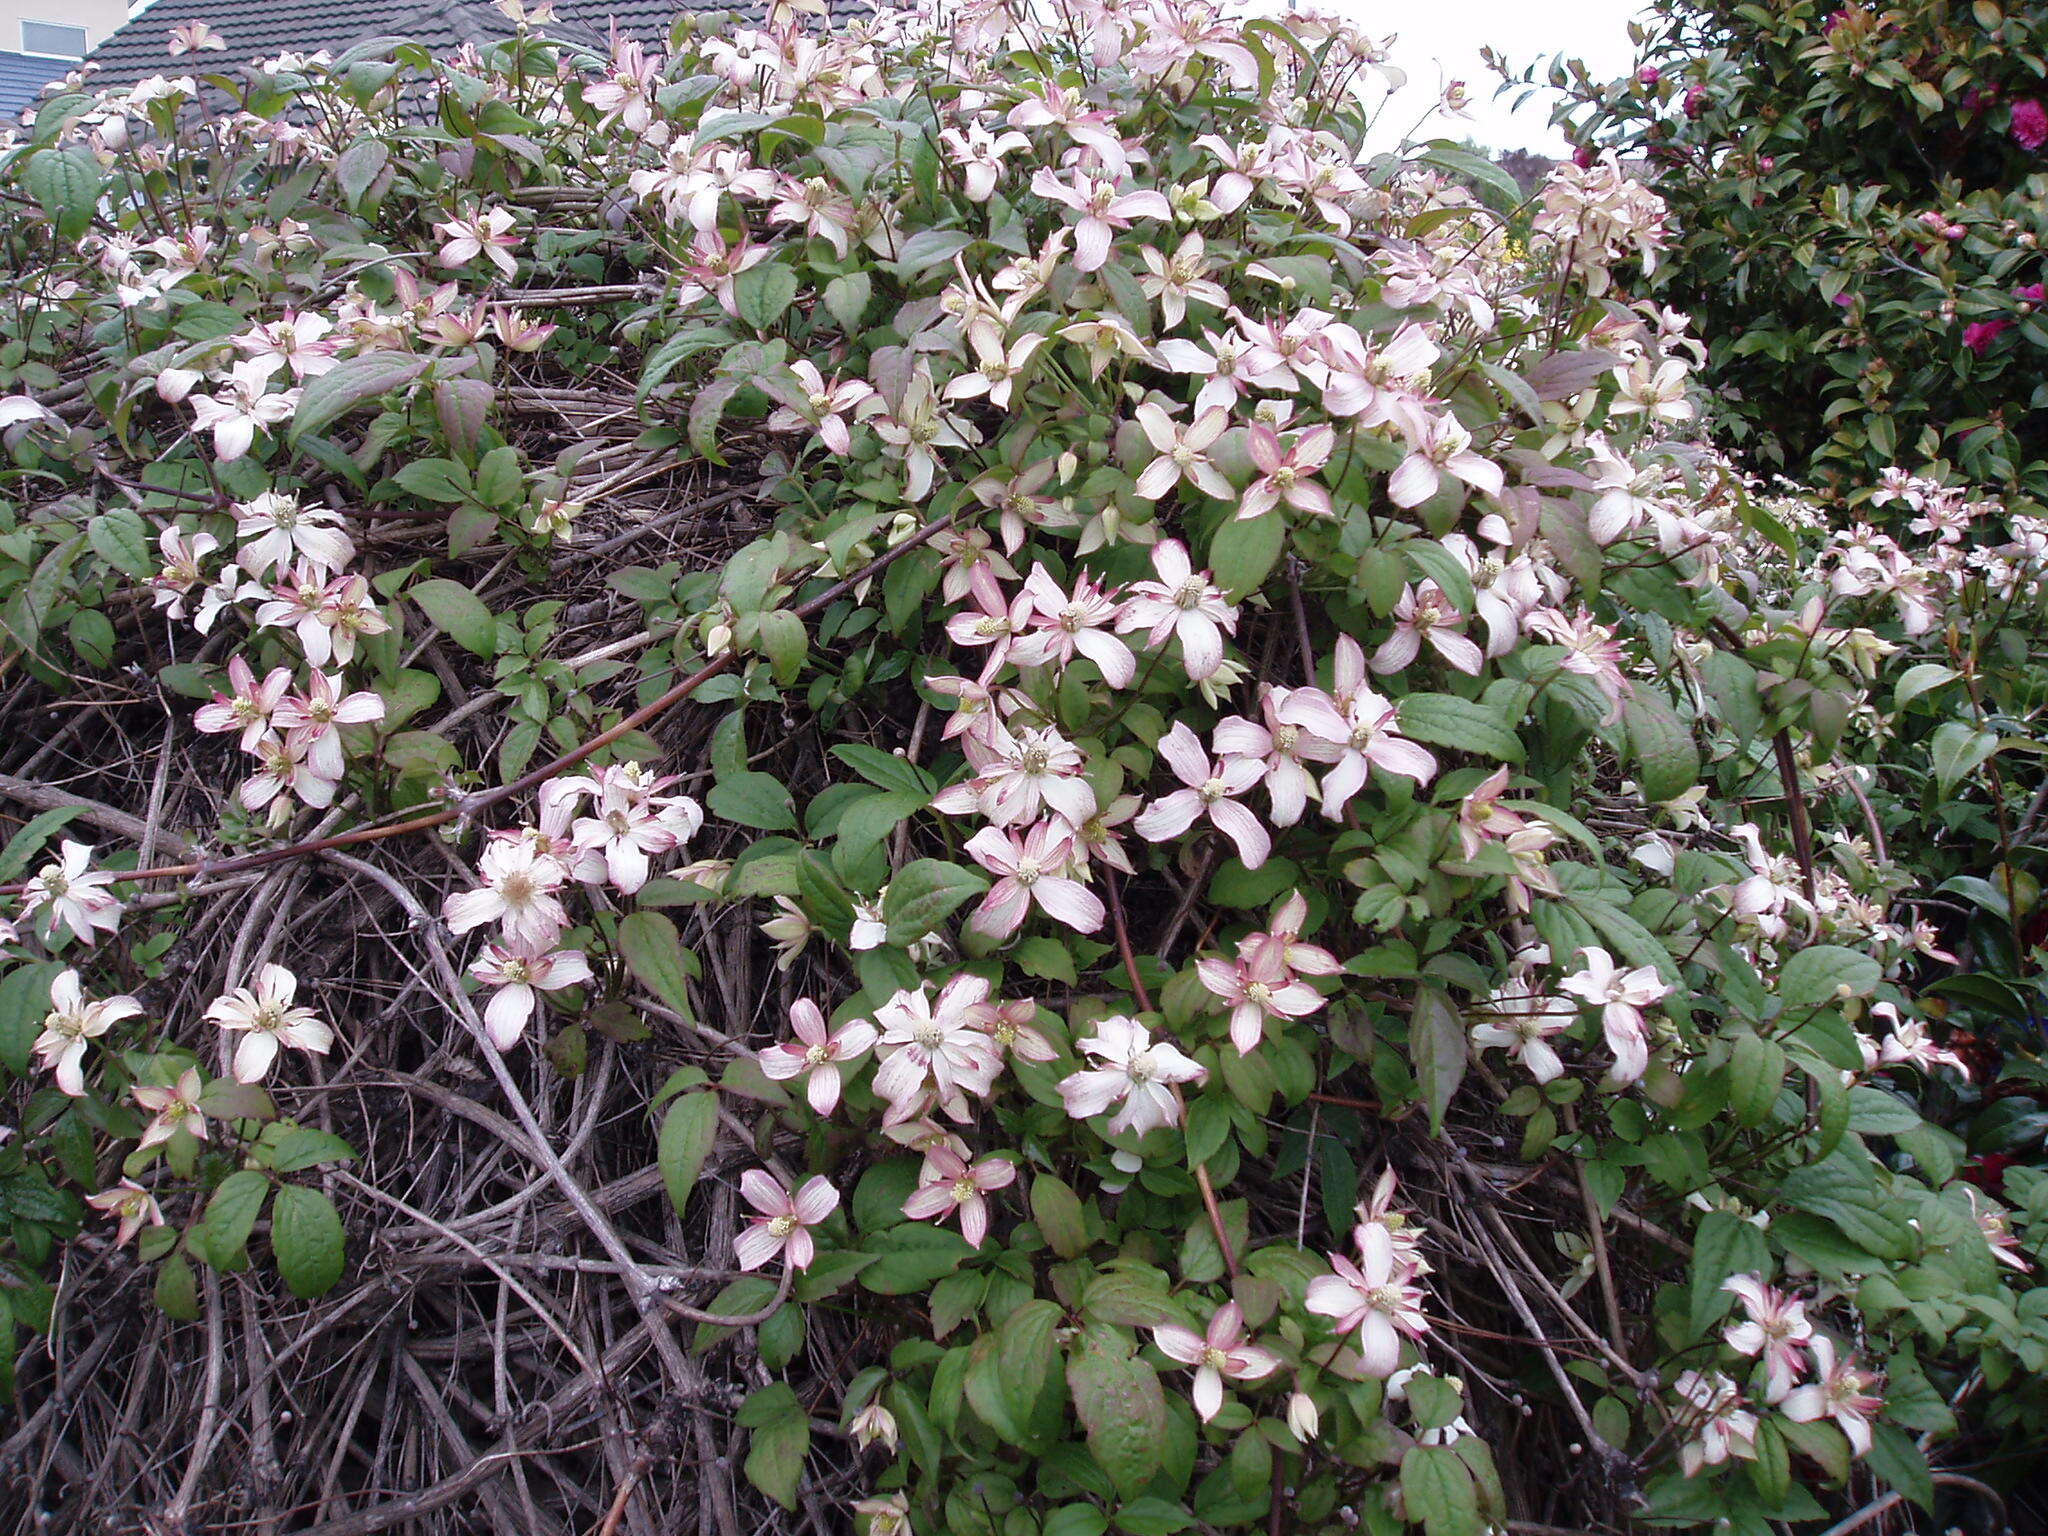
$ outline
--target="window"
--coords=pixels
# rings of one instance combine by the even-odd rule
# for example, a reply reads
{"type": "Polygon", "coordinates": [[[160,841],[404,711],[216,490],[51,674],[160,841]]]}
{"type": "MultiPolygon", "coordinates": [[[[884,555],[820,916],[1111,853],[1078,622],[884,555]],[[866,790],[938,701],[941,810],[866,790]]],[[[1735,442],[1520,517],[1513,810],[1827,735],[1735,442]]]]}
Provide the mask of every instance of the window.
{"type": "Polygon", "coordinates": [[[87,31],[82,27],[24,20],[20,24],[22,52],[29,54],[82,60],[87,50],[87,31]]]}

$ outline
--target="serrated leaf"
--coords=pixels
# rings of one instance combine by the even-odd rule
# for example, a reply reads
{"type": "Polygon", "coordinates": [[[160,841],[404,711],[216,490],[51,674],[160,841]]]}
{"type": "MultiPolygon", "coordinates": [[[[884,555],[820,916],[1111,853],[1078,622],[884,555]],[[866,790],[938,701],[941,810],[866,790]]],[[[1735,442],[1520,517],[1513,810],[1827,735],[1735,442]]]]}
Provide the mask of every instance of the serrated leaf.
{"type": "Polygon", "coordinates": [[[247,1241],[271,1187],[267,1177],[253,1170],[242,1170],[231,1174],[217,1187],[207,1205],[205,1216],[205,1258],[216,1270],[234,1267],[246,1248],[247,1241]]]}
{"type": "Polygon", "coordinates": [[[121,508],[96,516],[87,526],[88,539],[95,552],[110,565],[130,576],[144,578],[154,575],[157,567],[151,555],[148,531],[141,517],[131,509],[121,508]]]}
{"type": "Polygon", "coordinates": [[[678,932],[673,922],[660,912],[636,911],[621,920],[618,930],[618,951],[635,978],[673,1011],[687,1018],[693,1016],[687,993],[688,973],[678,932]]]}
{"type": "Polygon", "coordinates": [[[426,371],[433,359],[378,350],[342,360],[327,372],[306,381],[292,422],[291,436],[294,440],[320,431],[359,405],[405,387],[426,371]]]}
{"type": "Polygon", "coordinates": [[[733,297],[734,308],[740,320],[757,331],[766,331],[780,322],[795,299],[799,286],[798,277],[792,268],[779,262],[770,261],[758,264],[741,273],[734,282],[733,297]]]}
{"type": "Polygon", "coordinates": [[[277,1173],[291,1173],[326,1164],[354,1161],[357,1155],[351,1145],[341,1137],[314,1127],[299,1126],[282,1133],[271,1153],[271,1166],[277,1173]]]}
{"type": "Polygon", "coordinates": [[[272,1207],[271,1249],[279,1271],[293,1295],[303,1300],[323,1295],[340,1279],[344,1266],[345,1235],[341,1219],[329,1198],[319,1190],[287,1184],[279,1189],[272,1207]]]}
{"type": "Polygon", "coordinates": [[[1788,1009],[1806,1008],[1837,1000],[1844,987],[1851,997],[1868,996],[1882,978],[1882,966],[1868,955],[1839,946],[1815,945],[1798,951],[1785,962],[1779,974],[1777,991],[1781,1001],[1788,1009]]]}
{"type": "Polygon", "coordinates": [[[754,1487],[790,1511],[797,1508],[797,1494],[810,1441],[809,1419],[789,1385],[777,1381],[752,1393],[740,1411],[740,1422],[750,1429],[749,1450],[742,1470],[754,1487]]]}
{"type": "Polygon", "coordinates": [[[706,795],[707,809],[716,817],[758,830],[771,831],[795,830],[797,823],[790,794],[780,781],[768,774],[749,771],[723,776],[706,795]]]}
{"type": "Polygon", "coordinates": [[[387,166],[389,159],[389,149],[381,140],[370,138],[356,142],[338,156],[334,165],[334,176],[345,201],[352,207],[358,206],[367,192],[387,166]]]}
{"type": "Polygon", "coordinates": [[[1475,1485],[1470,1470],[1450,1447],[1413,1445],[1402,1455],[1399,1479],[1408,1520],[1422,1523],[1428,1536],[1479,1536],[1483,1529],[1475,1485]]]}
{"type": "Polygon", "coordinates": [[[1701,759],[1691,731],[1664,698],[1646,689],[1640,689],[1622,706],[1630,757],[1635,765],[1638,784],[1644,798],[1658,803],[1676,800],[1698,781],[1701,759]]]}
{"type": "Polygon", "coordinates": [[[1398,701],[1398,719],[1402,733],[1417,741],[1470,753],[1505,763],[1519,764],[1526,755],[1521,740],[1492,708],[1451,695],[1439,694],[1411,694],[1398,701]]]}

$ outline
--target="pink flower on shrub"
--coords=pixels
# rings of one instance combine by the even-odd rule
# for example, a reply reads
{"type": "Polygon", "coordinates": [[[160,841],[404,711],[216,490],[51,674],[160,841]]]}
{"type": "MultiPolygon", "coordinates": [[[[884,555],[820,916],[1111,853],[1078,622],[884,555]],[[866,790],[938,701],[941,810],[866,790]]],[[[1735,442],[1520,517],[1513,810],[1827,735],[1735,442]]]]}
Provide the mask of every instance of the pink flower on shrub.
{"type": "Polygon", "coordinates": [[[1133,830],[1153,843],[1177,837],[1205,817],[1234,844],[1241,860],[1248,869],[1259,868],[1270,852],[1271,838],[1254,813],[1236,799],[1260,783],[1265,770],[1257,760],[1241,757],[1212,762],[1193,731],[1181,720],[1158,741],[1158,753],[1185,786],[1151,803],[1133,822],[1133,830]]]}
{"type": "Polygon", "coordinates": [[[1329,1256],[1333,1274],[1312,1279],[1306,1291],[1307,1310],[1331,1318],[1339,1335],[1356,1331],[1361,1370],[1367,1375],[1384,1380],[1399,1367],[1402,1338],[1420,1340],[1428,1331],[1428,1322],[1421,1310],[1422,1293],[1416,1282],[1420,1266],[1398,1253],[1391,1230],[1382,1222],[1364,1222],[1354,1233],[1361,1256],[1358,1265],[1341,1255],[1329,1256]]]}
{"type": "Polygon", "coordinates": [[[748,1226],[734,1240],[734,1257],[742,1271],[760,1268],[781,1253],[792,1270],[806,1270],[815,1258],[815,1243],[808,1229],[827,1219],[839,1205],[840,1193],[822,1176],[812,1176],[793,1195],[786,1186],[764,1170],[751,1169],[741,1176],[740,1192],[759,1215],[748,1217],[748,1226]]]}
{"type": "Polygon", "coordinates": [[[1084,934],[1099,930],[1106,914],[1102,901],[1079,882],[1066,874],[1073,856],[1071,831],[1059,820],[1047,819],[1034,824],[1021,839],[1011,830],[990,826],[982,829],[965,847],[979,864],[998,876],[968,924],[971,929],[997,940],[1007,939],[1022,924],[1032,904],[1059,922],[1084,934]]]}
{"type": "Polygon", "coordinates": [[[1792,1390],[1778,1406],[1788,1419],[1805,1424],[1824,1417],[1834,1419],[1857,1456],[1867,1455],[1873,1443],[1872,1418],[1883,1409],[1884,1399],[1874,1391],[1879,1379],[1876,1373],[1858,1367],[1852,1354],[1837,1360],[1833,1341],[1823,1334],[1812,1338],[1816,1381],[1792,1390]]]}
{"type": "Polygon", "coordinates": [[[1724,1342],[1742,1356],[1761,1357],[1766,1369],[1766,1399],[1773,1403],[1784,1398],[1805,1365],[1805,1350],[1815,1333],[1806,1317],[1802,1301],[1763,1283],[1755,1273],[1726,1278],[1720,1289],[1736,1296],[1744,1308],[1746,1318],[1723,1329],[1724,1342]]]}
{"type": "Polygon", "coordinates": [[[1236,632],[1237,608],[1228,603],[1207,572],[1195,573],[1184,544],[1169,538],[1155,546],[1151,560],[1158,580],[1134,583],[1117,624],[1118,632],[1146,630],[1146,644],[1156,648],[1172,637],[1181,640],[1184,671],[1191,680],[1200,681],[1213,675],[1223,659],[1223,634],[1236,632]]]}
{"type": "Polygon", "coordinates": [[[2048,112],[2038,99],[2029,98],[2015,102],[2011,110],[2010,132],[2012,137],[2022,148],[2030,153],[2040,150],[2043,144],[2048,142],[2048,112]]]}
{"type": "Polygon", "coordinates": [[[986,1193],[1012,1184],[1018,1175],[1015,1163],[991,1156],[969,1164],[948,1147],[934,1147],[927,1161],[934,1176],[920,1186],[904,1201],[903,1214],[914,1220],[940,1221],[957,1213],[963,1237],[975,1248],[981,1247],[990,1224],[986,1193]]]}
{"type": "Polygon", "coordinates": [[[789,1020],[797,1042],[776,1045],[761,1052],[759,1059],[764,1075],[777,1082],[805,1076],[807,1100],[819,1116],[830,1116],[841,1099],[843,1068],[874,1046],[878,1032],[869,1021],[855,1019],[833,1032],[815,1001],[799,998],[790,1007],[789,1020]]]}
{"type": "Polygon", "coordinates": [[[1156,1127],[1178,1124],[1183,1109],[1178,1084],[1205,1082],[1208,1072],[1167,1040],[1152,1042],[1148,1032],[1129,1017],[1118,1015],[1098,1020],[1094,1033],[1075,1042],[1075,1050],[1100,1064],[1069,1075],[1058,1085],[1068,1116],[1086,1120],[1118,1104],[1122,1106],[1109,1122],[1111,1134],[1128,1129],[1141,1136],[1156,1127]]]}
{"type": "Polygon", "coordinates": [[[483,984],[497,988],[483,1015],[486,1031],[495,1049],[508,1052],[525,1032],[540,1002],[539,992],[560,990],[591,980],[592,972],[583,951],[551,948],[543,952],[490,943],[470,966],[470,974],[483,984]]]}
{"type": "Polygon", "coordinates": [[[1240,1305],[1231,1300],[1213,1313],[1204,1336],[1174,1324],[1154,1327],[1155,1343],[1170,1359],[1195,1368],[1192,1400],[1203,1423],[1213,1419],[1223,1405],[1224,1381],[1258,1381],[1270,1375],[1279,1367],[1278,1357],[1264,1349],[1246,1343],[1247,1333],[1240,1305]]]}
{"type": "Polygon", "coordinates": [[[1281,947],[1246,941],[1235,963],[1214,958],[1196,960],[1197,973],[1205,989],[1231,1006],[1230,1036],[1240,1055],[1247,1055],[1259,1044],[1268,1018],[1297,1019],[1315,1012],[1323,1006],[1323,996],[1291,974],[1285,962],[1285,952],[1281,947]]]}
{"type": "Polygon", "coordinates": [[[1962,331],[1962,345],[1975,355],[1982,356],[2001,333],[2011,327],[2012,322],[2004,317],[1967,324],[1962,331]]]}
{"type": "Polygon", "coordinates": [[[1096,271],[1106,263],[1116,231],[1129,228],[1132,220],[1141,216],[1170,221],[1173,211],[1162,193],[1148,188],[1119,194],[1115,181],[1072,171],[1064,182],[1049,167],[1039,167],[1030,183],[1032,193],[1082,214],[1075,228],[1075,268],[1084,273],[1096,271]]]}

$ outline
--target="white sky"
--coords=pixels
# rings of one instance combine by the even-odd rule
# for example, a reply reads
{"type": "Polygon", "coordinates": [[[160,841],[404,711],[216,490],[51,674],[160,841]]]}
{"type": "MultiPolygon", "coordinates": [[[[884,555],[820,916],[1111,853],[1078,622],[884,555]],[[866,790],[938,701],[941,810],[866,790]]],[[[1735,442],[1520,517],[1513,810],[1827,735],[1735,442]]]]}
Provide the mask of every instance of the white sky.
{"type": "Polygon", "coordinates": [[[1383,0],[1320,0],[1330,8],[1352,15],[1371,36],[1397,35],[1390,61],[1406,70],[1410,84],[1394,98],[1378,125],[1393,139],[1407,133],[1449,80],[1464,79],[1473,97],[1469,123],[1439,116],[1421,132],[1421,137],[1470,138],[1495,149],[1523,148],[1556,155],[1567,150],[1565,140],[1548,126],[1549,91],[1532,100],[1518,113],[1510,111],[1514,94],[1495,99],[1491,75],[1480,62],[1480,48],[1491,46],[1516,72],[1559,53],[1582,58],[1598,79],[1615,78],[1629,70],[1634,61],[1627,23],[1644,9],[1641,0],[1410,0],[1395,5],[1383,0]]]}

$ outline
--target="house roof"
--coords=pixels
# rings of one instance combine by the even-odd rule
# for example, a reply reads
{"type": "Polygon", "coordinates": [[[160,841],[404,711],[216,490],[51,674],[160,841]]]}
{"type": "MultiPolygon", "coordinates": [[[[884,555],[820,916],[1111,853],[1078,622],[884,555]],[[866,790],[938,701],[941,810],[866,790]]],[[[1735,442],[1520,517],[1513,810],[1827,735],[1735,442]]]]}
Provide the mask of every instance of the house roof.
{"type": "MultiPolygon", "coordinates": [[[[400,37],[422,43],[437,52],[508,36],[513,26],[489,0],[158,0],[108,37],[90,56],[99,67],[95,85],[130,85],[150,75],[202,71],[290,52],[340,51],[375,37],[400,37]],[[175,26],[202,21],[226,42],[225,52],[171,58],[166,51],[168,34],[175,26]]],[[[544,29],[551,35],[578,42],[602,44],[614,19],[623,34],[651,43],[661,42],[678,12],[728,9],[758,18],[762,5],[713,0],[556,0],[554,18],[544,29]]],[[[852,7],[834,3],[835,12],[852,7]]]]}
{"type": "Polygon", "coordinates": [[[12,123],[21,111],[33,105],[39,99],[43,84],[61,77],[77,66],[76,60],[0,51],[0,125],[12,123]]]}

